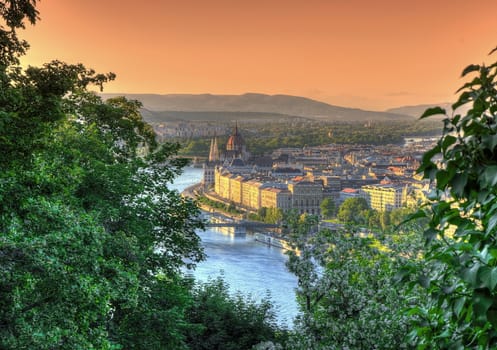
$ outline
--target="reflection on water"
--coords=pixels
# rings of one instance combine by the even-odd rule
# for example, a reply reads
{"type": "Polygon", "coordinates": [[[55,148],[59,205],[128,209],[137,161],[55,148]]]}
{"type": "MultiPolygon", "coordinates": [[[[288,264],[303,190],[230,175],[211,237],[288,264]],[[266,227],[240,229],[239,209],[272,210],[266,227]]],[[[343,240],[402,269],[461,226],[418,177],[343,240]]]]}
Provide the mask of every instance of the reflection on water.
{"type": "MultiPolygon", "coordinates": [[[[216,234],[223,236],[223,240],[228,244],[233,246],[236,242],[236,237],[237,235],[239,239],[240,237],[240,233],[234,232],[236,231],[234,227],[216,227],[210,229],[216,234]]],[[[199,232],[199,236],[204,236],[203,232],[199,232]]],[[[203,240],[204,244],[205,246],[205,242],[203,240]]]]}
{"type": "MultiPolygon", "coordinates": [[[[198,232],[208,259],[198,264],[193,274],[198,280],[205,281],[216,278],[221,274],[233,292],[239,291],[245,294],[250,294],[258,301],[269,294],[276,308],[278,319],[284,324],[291,325],[293,319],[297,313],[297,306],[294,291],[297,285],[296,277],[287,271],[285,264],[287,257],[282,249],[267,246],[254,240],[253,235],[249,232],[245,234],[237,232],[234,227],[217,227],[198,232]]],[[[202,169],[187,168],[184,174],[177,179],[172,187],[180,191],[193,184],[200,182],[202,174],[202,169]]]]}
{"type": "Polygon", "coordinates": [[[207,256],[207,260],[199,264],[193,274],[198,280],[205,281],[222,275],[229,285],[232,291],[240,291],[246,294],[250,294],[258,300],[270,295],[273,302],[276,306],[279,319],[286,324],[290,324],[297,311],[297,306],[295,300],[294,290],[297,284],[296,278],[286,270],[285,264],[287,257],[281,249],[267,246],[254,240],[253,235],[249,233],[245,234],[234,233],[226,228],[215,228],[199,233],[207,256]]]}

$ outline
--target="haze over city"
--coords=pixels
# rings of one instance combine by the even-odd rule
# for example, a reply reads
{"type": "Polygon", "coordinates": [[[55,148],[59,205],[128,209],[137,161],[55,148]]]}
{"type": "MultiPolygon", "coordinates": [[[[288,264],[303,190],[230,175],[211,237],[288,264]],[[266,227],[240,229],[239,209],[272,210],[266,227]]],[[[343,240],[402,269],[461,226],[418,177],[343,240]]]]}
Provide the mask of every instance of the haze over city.
{"type": "Polygon", "coordinates": [[[251,92],[305,96],[331,104],[377,110],[406,105],[448,102],[455,100],[454,93],[461,84],[460,73],[466,65],[487,60],[489,51],[495,46],[497,2],[493,0],[464,1],[460,0],[419,1],[365,0],[338,1],[310,0],[193,1],[150,0],[140,3],[130,0],[82,1],[46,0],[38,3],[41,19],[35,27],[29,27],[20,35],[32,45],[23,63],[27,65],[40,65],[53,59],[76,63],[80,62],[101,72],[111,71],[117,73],[117,80],[107,85],[105,92],[130,93],[185,93],[240,94],[251,92]]]}

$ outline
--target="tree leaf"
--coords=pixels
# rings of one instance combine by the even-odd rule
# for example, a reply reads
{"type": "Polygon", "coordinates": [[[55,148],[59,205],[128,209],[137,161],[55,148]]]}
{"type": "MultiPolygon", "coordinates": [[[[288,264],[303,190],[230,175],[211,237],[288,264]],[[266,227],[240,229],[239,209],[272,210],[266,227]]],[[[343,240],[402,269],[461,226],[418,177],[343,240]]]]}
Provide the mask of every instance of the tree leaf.
{"type": "Polygon", "coordinates": [[[486,135],[482,136],[482,144],[492,151],[494,150],[494,149],[497,145],[497,135],[493,134],[494,135],[486,135]]]}
{"type": "Polygon", "coordinates": [[[472,65],[468,65],[463,71],[461,75],[461,77],[463,77],[468,74],[472,72],[477,71],[480,69],[480,65],[470,64],[472,65]]]}
{"type": "MultiPolygon", "coordinates": [[[[459,97],[457,101],[453,104],[452,105],[452,109],[455,110],[471,101],[471,95],[468,91],[464,91],[459,97]]],[[[459,88],[458,92],[460,90],[459,88]]]]}
{"type": "Polygon", "coordinates": [[[497,165],[490,165],[492,166],[487,166],[484,171],[483,176],[484,183],[482,187],[493,187],[496,183],[497,185],[497,165]]]}
{"type": "Polygon", "coordinates": [[[417,211],[407,216],[407,218],[401,223],[406,223],[413,220],[420,218],[424,218],[427,216],[425,212],[422,210],[417,210],[417,211]]]}
{"type": "Polygon", "coordinates": [[[495,267],[491,268],[487,266],[480,268],[479,274],[479,278],[482,283],[486,287],[492,292],[497,284],[497,267],[495,267]]]}
{"type": "Polygon", "coordinates": [[[474,265],[468,268],[463,269],[461,275],[462,279],[466,282],[472,287],[476,286],[478,272],[481,266],[479,263],[475,263],[474,265]]]}
{"type": "Polygon", "coordinates": [[[473,297],[473,307],[476,319],[480,322],[484,324],[487,320],[487,312],[490,307],[493,303],[493,298],[479,291],[476,291],[473,297]]]}
{"type": "Polygon", "coordinates": [[[431,278],[425,275],[420,275],[418,279],[419,284],[424,288],[428,288],[430,286],[431,278]]]}
{"type": "Polygon", "coordinates": [[[470,82],[466,83],[456,91],[457,93],[466,89],[470,89],[474,87],[476,85],[482,85],[482,81],[481,81],[480,77],[476,77],[470,82]]]}
{"type": "Polygon", "coordinates": [[[453,308],[454,312],[458,318],[460,317],[464,307],[466,300],[466,298],[465,297],[461,297],[457,299],[456,299],[453,305],[453,308]]]}
{"type": "Polygon", "coordinates": [[[493,217],[492,215],[488,221],[488,223],[486,229],[487,234],[491,234],[496,226],[497,224],[497,216],[493,215],[493,217]]]}
{"type": "Polygon", "coordinates": [[[448,171],[444,170],[441,170],[436,174],[437,188],[444,189],[449,181],[450,180],[450,176],[448,171]]]}
{"type": "Polygon", "coordinates": [[[463,196],[465,187],[467,183],[468,177],[469,176],[465,173],[458,173],[451,179],[450,184],[454,193],[459,197],[463,196]]]}
{"type": "Polygon", "coordinates": [[[432,163],[431,160],[433,157],[441,152],[441,149],[439,145],[436,145],[434,148],[424,153],[423,157],[422,158],[422,163],[424,164],[428,163],[432,163]]]}
{"type": "Polygon", "coordinates": [[[457,125],[460,119],[461,119],[461,115],[460,114],[456,114],[452,119],[451,121],[453,125],[457,125]]]}
{"type": "Polygon", "coordinates": [[[434,115],[446,115],[446,110],[440,107],[431,107],[433,108],[428,108],[421,116],[419,119],[423,119],[434,115]]]}
{"type": "Polygon", "coordinates": [[[454,136],[450,135],[446,135],[443,140],[442,143],[442,149],[446,150],[457,141],[457,138],[454,136]]]}
{"type": "Polygon", "coordinates": [[[425,230],[423,234],[424,237],[427,242],[430,242],[434,240],[437,236],[438,235],[438,231],[432,228],[428,228],[430,229],[425,230]]]}

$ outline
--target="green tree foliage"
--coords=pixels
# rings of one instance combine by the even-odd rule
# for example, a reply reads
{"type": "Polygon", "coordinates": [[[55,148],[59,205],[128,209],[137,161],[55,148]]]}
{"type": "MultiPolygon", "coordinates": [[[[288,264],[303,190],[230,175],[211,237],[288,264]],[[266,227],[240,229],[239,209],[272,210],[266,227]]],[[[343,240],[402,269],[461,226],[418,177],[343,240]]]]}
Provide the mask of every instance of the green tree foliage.
{"type": "MultiPolygon", "coordinates": [[[[309,120],[304,122],[296,122],[280,121],[270,122],[264,121],[243,123],[239,124],[240,130],[246,141],[248,150],[253,154],[260,155],[282,147],[294,147],[315,146],[332,143],[343,144],[373,144],[377,145],[400,144],[404,141],[404,136],[415,135],[440,135],[440,123],[431,120],[415,121],[400,121],[378,122],[371,127],[365,126],[363,122],[328,122],[309,120]]],[[[174,138],[170,140],[182,143],[181,155],[198,156],[208,157],[211,137],[190,137],[174,138]]],[[[218,137],[218,145],[225,145],[227,140],[227,135],[218,137]]]]}
{"type": "Polygon", "coordinates": [[[12,0],[0,2],[0,16],[3,20],[4,24],[0,24],[0,70],[4,70],[10,66],[19,63],[19,57],[26,51],[29,46],[27,42],[18,38],[16,30],[25,28],[25,21],[34,24],[38,19],[38,12],[36,9],[36,0],[12,0]]]}
{"type": "Polygon", "coordinates": [[[275,224],[281,222],[284,218],[284,213],[282,209],[281,208],[277,208],[269,207],[271,208],[262,207],[260,208],[259,208],[256,214],[253,214],[253,213],[249,215],[249,219],[257,221],[260,221],[271,224],[275,224]]]}
{"type": "Polygon", "coordinates": [[[342,222],[347,223],[360,224],[364,224],[367,222],[367,218],[369,207],[366,200],[361,197],[356,198],[348,198],[339,206],[337,214],[337,218],[342,222]]]}
{"type": "Polygon", "coordinates": [[[265,222],[268,223],[274,224],[278,223],[282,221],[284,216],[283,210],[281,208],[277,208],[271,207],[273,208],[268,208],[267,214],[266,215],[265,222]]]}
{"type": "Polygon", "coordinates": [[[404,223],[408,217],[416,211],[416,209],[412,208],[398,208],[391,210],[389,213],[389,221],[391,226],[397,226],[404,223]]]}
{"type": "Polygon", "coordinates": [[[193,291],[193,302],[188,310],[188,320],[197,328],[190,328],[187,341],[191,350],[208,350],[212,349],[227,350],[250,349],[261,342],[276,341],[283,339],[284,335],[280,330],[277,324],[275,314],[269,298],[258,303],[251,299],[240,294],[230,295],[227,284],[220,278],[203,284],[198,284],[193,291]]]}
{"type": "Polygon", "coordinates": [[[300,251],[300,255],[293,252],[289,253],[288,267],[298,278],[297,298],[302,312],[296,319],[296,332],[288,343],[288,348],[295,349],[400,349],[408,347],[405,336],[409,328],[409,319],[401,310],[409,305],[409,300],[417,296],[414,291],[407,297],[406,287],[395,285],[395,276],[399,267],[407,260],[417,256],[421,245],[414,243],[413,235],[405,234],[385,237],[381,239],[362,236],[352,232],[333,232],[326,229],[310,235],[309,230],[315,223],[311,216],[293,225],[292,241],[300,251]]]}
{"type": "Polygon", "coordinates": [[[380,223],[382,230],[386,230],[386,228],[390,226],[391,222],[391,213],[388,211],[382,211],[380,214],[380,223]]]}
{"type": "Polygon", "coordinates": [[[184,345],[185,310],[189,305],[188,289],[181,283],[180,270],[186,261],[193,263],[203,258],[195,230],[201,226],[195,203],[168,189],[166,184],[179,174],[185,161],[173,157],[179,147],[173,144],[157,145],[153,131],[142,119],[139,113],[140,103],[119,98],[103,101],[95,94],[88,91],[90,85],[101,87],[103,83],[114,78],[113,74],[97,74],[81,65],[72,65],[55,61],[38,68],[30,67],[24,70],[15,65],[27,46],[15,37],[14,29],[23,27],[23,20],[34,22],[37,17],[34,1],[15,1],[0,1],[0,13],[9,29],[1,28],[0,86],[0,349],[109,349],[123,346],[128,349],[181,349],[184,345]]]}
{"type": "Polygon", "coordinates": [[[369,229],[374,231],[379,230],[383,230],[382,226],[381,225],[381,217],[383,213],[373,209],[369,209],[366,211],[364,211],[365,216],[365,220],[369,229]]]}
{"type": "Polygon", "coordinates": [[[229,204],[211,199],[204,196],[199,196],[197,199],[199,203],[203,204],[205,206],[217,209],[226,213],[231,214],[239,215],[243,213],[242,211],[238,210],[234,204],[232,203],[229,204]]]}
{"type": "MultiPolygon", "coordinates": [[[[461,87],[459,98],[452,108],[457,112],[443,119],[443,134],[435,147],[424,155],[420,171],[437,186],[430,197],[431,201],[417,216],[427,215],[430,219],[429,227],[424,233],[428,248],[426,258],[430,268],[421,279],[431,297],[426,303],[410,311],[418,315],[420,321],[411,335],[420,348],[491,349],[497,348],[497,244],[495,239],[497,227],[497,94],[496,84],[497,63],[489,65],[470,65],[463,71],[462,76],[474,75],[472,79],[461,87]],[[467,112],[459,114],[458,107],[468,107],[467,112]]],[[[436,107],[426,111],[421,118],[437,114],[446,114],[443,109],[436,107]]]]}
{"type": "Polygon", "coordinates": [[[262,220],[266,217],[268,208],[264,207],[260,207],[257,211],[257,213],[258,217],[262,219],[262,220]]]}
{"type": "Polygon", "coordinates": [[[321,202],[320,206],[321,212],[324,218],[329,219],[333,217],[334,216],[336,207],[333,198],[329,197],[327,197],[321,202]]]}
{"type": "Polygon", "coordinates": [[[186,155],[207,157],[209,156],[210,144],[211,139],[207,138],[202,139],[194,139],[188,140],[183,142],[183,146],[180,151],[180,153],[186,155]]]}

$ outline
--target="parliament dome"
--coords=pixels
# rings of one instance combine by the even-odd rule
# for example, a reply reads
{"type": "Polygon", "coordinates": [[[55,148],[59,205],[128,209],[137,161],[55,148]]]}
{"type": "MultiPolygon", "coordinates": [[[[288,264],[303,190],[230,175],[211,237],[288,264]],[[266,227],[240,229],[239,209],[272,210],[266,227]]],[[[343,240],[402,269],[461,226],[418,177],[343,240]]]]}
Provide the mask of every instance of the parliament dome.
{"type": "Polygon", "coordinates": [[[226,146],[226,150],[229,151],[241,151],[243,150],[245,146],[245,142],[243,138],[238,131],[238,129],[236,125],[233,133],[228,139],[226,146]]]}

